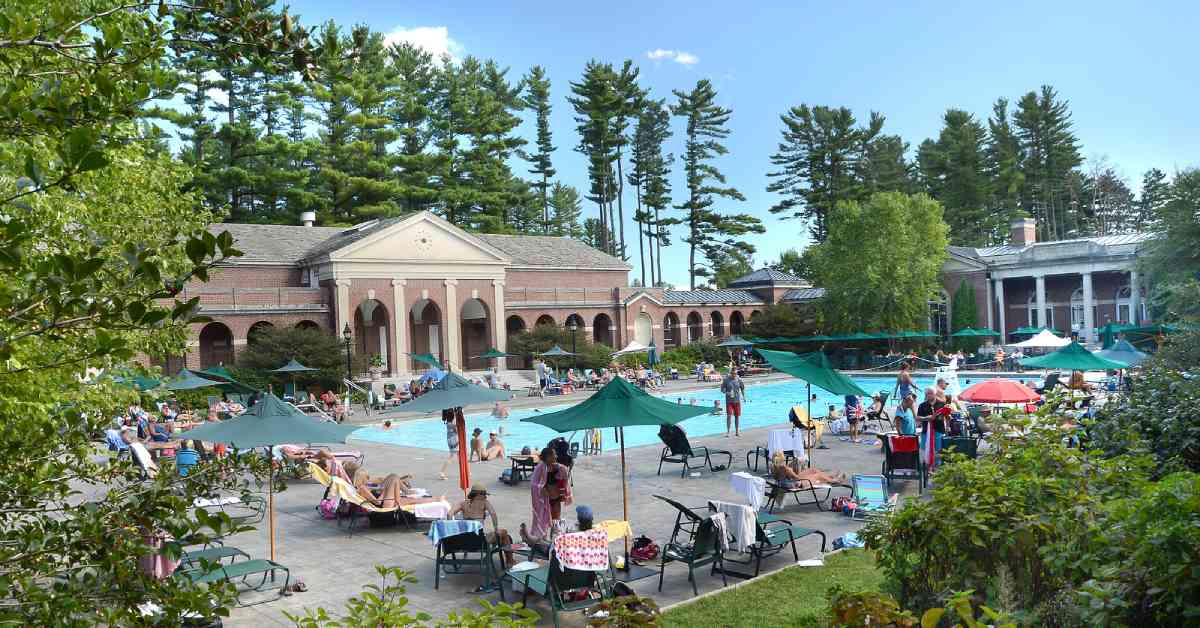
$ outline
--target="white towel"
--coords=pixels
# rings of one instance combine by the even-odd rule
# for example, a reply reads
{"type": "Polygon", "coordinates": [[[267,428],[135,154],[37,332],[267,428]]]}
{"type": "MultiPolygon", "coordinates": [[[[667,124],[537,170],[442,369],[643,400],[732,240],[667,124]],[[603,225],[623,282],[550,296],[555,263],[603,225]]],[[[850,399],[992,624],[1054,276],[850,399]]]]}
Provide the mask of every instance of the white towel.
{"type": "Polygon", "coordinates": [[[714,500],[710,502],[718,513],[724,513],[727,519],[727,524],[734,541],[734,547],[740,552],[746,552],[750,546],[756,542],[757,526],[755,511],[749,506],[714,500]]]}
{"type": "Polygon", "coordinates": [[[436,502],[429,502],[413,505],[413,514],[420,519],[444,519],[449,513],[451,506],[447,501],[438,501],[436,502]]]}
{"type": "Polygon", "coordinates": [[[752,508],[756,511],[761,509],[765,500],[766,483],[764,478],[742,471],[744,472],[736,472],[731,475],[731,484],[734,491],[743,496],[752,508]]]}
{"type": "Polygon", "coordinates": [[[728,552],[729,547],[729,535],[727,522],[725,513],[718,512],[711,516],[718,539],[718,545],[722,553],[728,552]]]}

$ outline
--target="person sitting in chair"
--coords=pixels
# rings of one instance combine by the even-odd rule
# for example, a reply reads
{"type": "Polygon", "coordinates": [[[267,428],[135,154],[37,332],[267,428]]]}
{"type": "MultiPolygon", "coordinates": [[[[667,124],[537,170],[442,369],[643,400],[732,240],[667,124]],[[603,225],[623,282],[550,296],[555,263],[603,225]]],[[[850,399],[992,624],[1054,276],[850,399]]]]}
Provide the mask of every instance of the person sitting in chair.
{"type": "MultiPolygon", "coordinates": [[[[462,519],[479,521],[484,524],[485,530],[487,519],[491,519],[493,529],[489,532],[485,531],[489,544],[506,548],[513,544],[513,540],[508,531],[499,527],[497,513],[493,506],[488,500],[489,493],[484,485],[480,483],[473,483],[465,499],[454,506],[447,515],[447,519],[454,519],[457,515],[461,515],[462,519]]],[[[514,564],[513,553],[507,549],[503,551],[505,568],[514,564]]]]}
{"type": "Polygon", "coordinates": [[[351,483],[362,498],[369,503],[381,508],[396,508],[409,505],[442,501],[445,497],[433,498],[410,498],[403,494],[412,488],[407,481],[412,475],[400,476],[394,473],[382,478],[371,478],[366,470],[351,460],[344,465],[346,472],[351,476],[351,483]]]}
{"type": "Polygon", "coordinates": [[[843,473],[829,473],[813,468],[802,469],[799,458],[793,458],[789,464],[782,451],[777,451],[772,455],[771,470],[771,475],[783,488],[800,488],[802,482],[824,485],[847,485],[847,476],[843,473]]]}

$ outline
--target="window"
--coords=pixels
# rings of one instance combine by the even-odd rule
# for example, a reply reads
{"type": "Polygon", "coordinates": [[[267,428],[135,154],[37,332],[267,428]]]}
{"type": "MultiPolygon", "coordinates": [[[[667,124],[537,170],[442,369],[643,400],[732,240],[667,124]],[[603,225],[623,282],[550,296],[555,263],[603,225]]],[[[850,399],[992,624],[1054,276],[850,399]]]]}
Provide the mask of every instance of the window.
{"type": "Polygon", "coordinates": [[[1031,327],[1045,327],[1051,329],[1055,329],[1054,318],[1054,309],[1052,305],[1047,304],[1045,311],[1046,315],[1046,320],[1044,325],[1039,325],[1037,318],[1036,295],[1031,295],[1027,303],[1027,325],[1031,327]]]}
{"type": "MultiPolygon", "coordinates": [[[[1130,286],[1126,285],[1118,290],[1116,296],[1116,311],[1118,323],[1133,323],[1131,312],[1132,303],[1130,286]]],[[[1139,301],[1139,312],[1138,321],[1144,322],[1148,320],[1147,308],[1144,291],[1140,291],[1142,297],[1139,301]]]]}
{"type": "Polygon", "coordinates": [[[929,310],[929,330],[937,334],[943,338],[948,338],[950,333],[948,300],[948,295],[945,291],[941,291],[931,297],[928,302],[929,310]]]}
{"type": "Polygon", "coordinates": [[[1072,293],[1070,301],[1070,316],[1071,330],[1078,332],[1084,329],[1085,321],[1085,314],[1082,288],[1078,288],[1072,293]]]}

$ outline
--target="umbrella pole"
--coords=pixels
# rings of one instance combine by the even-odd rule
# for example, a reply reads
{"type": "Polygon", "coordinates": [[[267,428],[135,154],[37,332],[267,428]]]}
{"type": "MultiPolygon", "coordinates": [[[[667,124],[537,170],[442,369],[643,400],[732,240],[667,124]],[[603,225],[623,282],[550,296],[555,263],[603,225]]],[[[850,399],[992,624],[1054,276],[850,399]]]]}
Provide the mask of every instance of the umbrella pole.
{"type": "Polygon", "coordinates": [[[806,410],[808,417],[810,429],[808,430],[809,436],[812,440],[809,451],[807,468],[812,468],[813,464],[813,457],[816,447],[815,436],[813,428],[815,427],[814,420],[811,414],[811,383],[806,382],[807,387],[806,398],[806,410]]]}
{"type": "MultiPolygon", "coordinates": [[[[623,509],[623,518],[627,523],[629,520],[629,509],[627,489],[627,482],[625,452],[623,432],[623,427],[618,427],[620,442],[623,509]]],[[[629,562],[629,538],[626,534],[624,540],[625,571],[629,571],[630,567],[629,562]]]]}
{"type": "Polygon", "coordinates": [[[271,560],[273,563],[276,559],[275,522],[274,509],[273,474],[274,467],[271,448],[267,446],[267,459],[269,467],[269,477],[268,518],[270,553],[271,560]]]}

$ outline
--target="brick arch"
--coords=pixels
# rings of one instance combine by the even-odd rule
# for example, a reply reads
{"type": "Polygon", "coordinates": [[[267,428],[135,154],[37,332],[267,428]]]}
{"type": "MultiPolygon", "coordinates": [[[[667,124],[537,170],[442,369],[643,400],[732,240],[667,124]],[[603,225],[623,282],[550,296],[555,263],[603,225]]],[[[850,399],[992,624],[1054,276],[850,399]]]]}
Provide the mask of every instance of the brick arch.
{"type": "Polygon", "coordinates": [[[205,369],[222,365],[232,365],[234,361],[234,338],[230,327],[223,323],[213,321],[201,328],[198,339],[200,360],[200,368],[205,369]]]}
{"type": "Polygon", "coordinates": [[[712,336],[715,338],[723,338],[725,335],[725,320],[723,314],[718,310],[713,310],[710,314],[710,320],[712,331],[712,336]]]}
{"type": "Polygon", "coordinates": [[[741,335],[745,333],[745,318],[741,311],[736,310],[731,312],[729,318],[729,331],[730,335],[741,335]]]}
{"type": "Polygon", "coordinates": [[[701,341],[704,337],[704,322],[703,318],[698,311],[693,311],[688,314],[686,319],[687,331],[687,339],[689,343],[701,341]]]}
{"type": "Polygon", "coordinates": [[[681,346],[680,320],[677,314],[673,312],[669,312],[664,315],[662,326],[664,335],[664,350],[674,348],[681,346]]]}
{"type": "Polygon", "coordinates": [[[264,332],[275,327],[275,326],[272,322],[263,320],[253,323],[249,328],[246,335],[246,345],[252,345],[257,344],[260,335],[264,332]]]}

